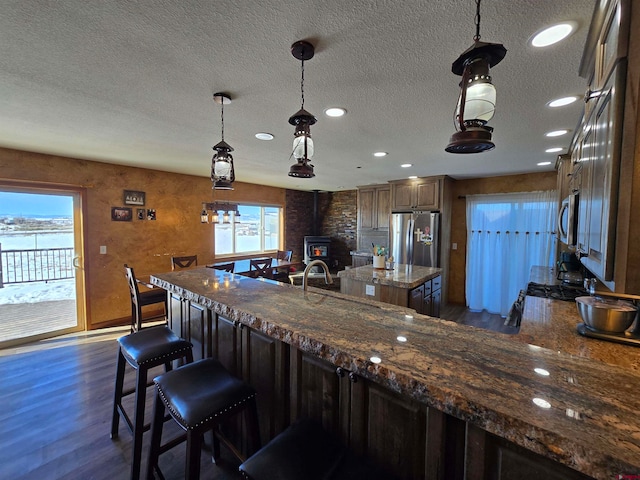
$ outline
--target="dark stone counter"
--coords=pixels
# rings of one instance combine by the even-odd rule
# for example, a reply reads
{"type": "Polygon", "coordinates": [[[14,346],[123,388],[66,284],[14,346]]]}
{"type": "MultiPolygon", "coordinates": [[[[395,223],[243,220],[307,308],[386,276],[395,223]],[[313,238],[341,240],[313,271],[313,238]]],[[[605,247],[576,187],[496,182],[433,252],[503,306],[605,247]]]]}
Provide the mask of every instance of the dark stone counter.
{"type": "Polygon", "coordinates": [[[636,371],[599,361],[516,341],[509,336],[415,314],[409,309],[312,289],[305,293],[293,286],[227,274],[210,269],[195,269],[154,275],[151,282],[234,321],[239,322],[308,353],[342,367],[387,388],[458,418],[527,449],[593,477],[607,479],[619,474],[640,474],[640,401],[638,391],[640,376],[636,371]]]}

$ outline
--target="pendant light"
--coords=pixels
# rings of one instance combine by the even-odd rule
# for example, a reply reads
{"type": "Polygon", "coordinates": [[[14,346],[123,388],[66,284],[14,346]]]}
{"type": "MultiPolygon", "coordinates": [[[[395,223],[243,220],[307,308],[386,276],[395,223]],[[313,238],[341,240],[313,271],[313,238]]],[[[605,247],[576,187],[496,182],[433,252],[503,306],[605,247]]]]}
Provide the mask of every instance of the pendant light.
{"type": "Polygon", "coordinates": [[[289,123],[295,127],[292,156],[295,158],[297,163],[291,166],[288,175],[293,177],[304,178],[311,178],[315,176],[313,169],[314,167],[309,162],[314,153],[314,147],[309,127],[317,122],[317,118],[304,109],[304,62],[314,57],[314,49],[313,45],[305,41],[297,41],[291,47],[291,52],[294,57],[301,61],[301,109],[289,118],[289,123]]]}
{"type": "Polygon", "coordinates": [[[203,207],[201,213],[201,223],[209,223],[209,218],[205,203],[203,203],[202,206],[203,207]]]}
{"type": "Polygon", "coordinates": [[[481,0],[476,0],[476,12],[475,21],[476,31],[473,45],[459,56],[452,64],[452,73],[463,76],[460,85],[461,89],[454,117],[454,122],[457,132],[452,135],[449,143],[445,150],[451,153],[478,153],[492,149],[496,146],[492,141],[491,133],[494,129],[486,124],[493,116],[495,111],[496,91],[491,81],[489,69],[499,63],[505,57],[507,49],[501,44],[480,42],[480,6],[481,0]]]}
{"type": "Polygon", "coordinates": [[[215,152],[212,159],[211,178],[213,185],[212,189],[221,190],[233,190],[232,184],[235,179],[235,172],[231,153],[234,149],[224,141],[224,104],[231,104],[231,97],[225,93],[219,92],[214,94],[213,98],[216,103],[221,105],[221,141],[213,147],[215,152]]]}

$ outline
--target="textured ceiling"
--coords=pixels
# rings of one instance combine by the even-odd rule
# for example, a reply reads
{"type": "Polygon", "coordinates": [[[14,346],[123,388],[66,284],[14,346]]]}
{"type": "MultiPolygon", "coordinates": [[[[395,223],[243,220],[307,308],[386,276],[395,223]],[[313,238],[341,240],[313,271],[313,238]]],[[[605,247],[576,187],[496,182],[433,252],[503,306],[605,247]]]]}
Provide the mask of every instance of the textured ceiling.
{"type": "Polygon", "coordinates": [[[567,148],[572,134],[553,140],[543,136],[549,129],[575,129],[582,111],[581,102],[557,110],[544,105],[558,96],[584,93],[586,82],[578,76],[578,68],[595,0],[486,0],[482,3],[481,40],[505,44],[507,57],[491,71],[498,94],[493,138],[495,150],[475,155],[454,155],[443,151],[454,131],[452,120],[460,78],[450,72],[452,61],[473,43],[475,6],[474,0],[417,1],[329,0],[320,1],[170,0],[111,1],[93,0],[4,0],[0,17],[0,146],[203,176],[210,175],[211,147],[220,140],[220,107],[212,101],[213,92],[227,91],[234,99],[225,109],[225,140],[235,148],[236,180],[303,190],[336,190],[407,177],[448,174],[458,179],[550,170],[556,157],[543,151],[552,146],[567,148]],[[315,179],[288,178],[293,129],[286,120],[300,108],[300,63],[289,53],[291,43],[304,38],[316,45],[316,56],[305,64],[305,108],[319,118],[313,127],[315,179]],[[564,42],[542,50],[528,46],[529,37],[544,26],[566,19],[578,22],[578,30],[564,42]],[[349,111],[345,117],[331,120],[322,113],[329,106],[342,106],[349,111]],[[271,132],[276,138],[269,142],[255,139],[256,132],[271,132]],[[387,158],[373,158],[373,151],[389,151],[387,158]],[[553,162],[548,168],[535,165],[545,159],[553,162]],[[413,167],[401,170],[400,163],[413,163],[413,167]]]}

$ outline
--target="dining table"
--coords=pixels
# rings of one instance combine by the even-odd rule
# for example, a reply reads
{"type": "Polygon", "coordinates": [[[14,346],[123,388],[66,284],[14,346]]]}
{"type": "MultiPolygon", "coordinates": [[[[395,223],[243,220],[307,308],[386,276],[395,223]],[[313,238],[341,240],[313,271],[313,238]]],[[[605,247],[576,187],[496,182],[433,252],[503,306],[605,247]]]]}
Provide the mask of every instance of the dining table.
{"type": "MultiPolygon", "coordinates": [[[[219,265],[223,265],[231,262],[235,263],[234,274],[247,275],[251,272],[250,265],[250,261],[254,260],[270,258],[271,257],[260,257],[250,258],[232,261],[223,261],[205,265],[210,268],[214,268],[219,265]]],[[[299,268],[304,265],[302,261],[289,261],[280,259],[272,258],[271,268],[273,269],[274,273],[280,271],[286,270],[290,271],[294,268],[299,268]]]]}

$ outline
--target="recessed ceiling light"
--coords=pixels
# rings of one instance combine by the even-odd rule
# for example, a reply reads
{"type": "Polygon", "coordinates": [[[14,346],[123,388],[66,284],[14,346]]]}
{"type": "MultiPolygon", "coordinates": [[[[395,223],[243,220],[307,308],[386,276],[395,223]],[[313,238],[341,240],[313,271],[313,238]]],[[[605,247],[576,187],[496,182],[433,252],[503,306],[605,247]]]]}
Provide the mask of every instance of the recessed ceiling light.
{"type": "Polygon", "coordinates": [[[413,176],[410,176],[407,178],[411,179],[415,179],[419,178],[415,175],[411,175],[413,176]]]}
{"type": "Polygon", "coordinates": [[[545,153],[556,153],[561,151],[564,149],[561,147],[554,147],[545,150],[545,153]]]}
{"type": "Polygon", "coordinates": [[[266,141],[271,140],[275,137],[272,134],[264,132],[260,132],[255,134],[255,137],[260,140],[264,140],[266,141]]]}
{"type": "Polygon", "coordinates": [[[570,97],[565,97],[558,99],[552,101],[547,104],[549,107],[554,108],[563,106],[568,105],[575,102],[578,98],[577,96],[568,96],[570,97]]]}
{"type": "Polygon", "coordinates": [[[346,109],[338,107],[330,107],[332,108],[327,108],[324,112],[327,116],[332,117],[340,117],[345,115],[346,113],[346,109]]]}
{"type": "Polygon", "coordinates": [[[375,152],[372,154],[376,157],[383,157],[389,154],[387,152],[379,151],[380,152],[375,152]]]}
{"type": "Polygon", "coordinates": [[[543,161],[545,162],[540,162],[536,164],[539,166],[546,166],[551,164],[551,162],[549,161],[543,161]]]}
{"type": "Polygon", "coordinates": [[[556,137],[564,135],[568,133],[568,130],[564,129],[560,130],[557,130],[548,132],[544,135],[547,137],[556,137]]]}
{"type": "Polygon", "coordinates": [[[577,26],[576,22],[564,22],[547,28],[535,34],[531,39],[531,45],[535,47],[544,47],[552,45],[566,38],[574,31],[577,26]]]}
{"type": "Polygon", "coordinates": [[[404,163],[406,164],[401,164],[402,169],[403,168],[407,168],[412,167],[412,164],[410,163],[404,163]]]}

